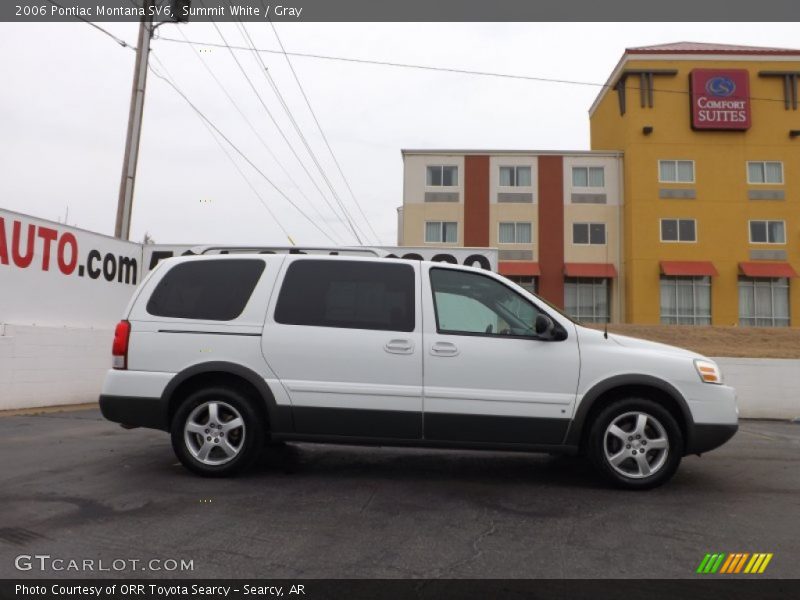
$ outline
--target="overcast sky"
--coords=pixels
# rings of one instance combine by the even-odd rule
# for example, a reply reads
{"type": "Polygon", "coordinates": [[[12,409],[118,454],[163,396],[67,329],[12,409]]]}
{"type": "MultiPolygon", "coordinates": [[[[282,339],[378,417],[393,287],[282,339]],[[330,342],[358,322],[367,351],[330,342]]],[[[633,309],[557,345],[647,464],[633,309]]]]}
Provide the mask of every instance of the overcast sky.
{"type": "MultiPolygon", "coordinates": [[[[402,202],[402,148],[589,149],[588,111],[598,87],[488,78],[294,57],[293,65],[358,200],[383,245],[396,243],[396,209],[402,202]]],[[[83,22],[64,24],[0,24],[0,62],[3,81],[0,104],[0,207],[60,221],[69,209],[68,224],[113,235],[135,54],[83,22]]],[[[292,51],[604,83],[626,47],[684,40],[798,48],[797,24],[344,24],[276,24],[286,50],[292,51]]],[[[142,141],[135,195],[131,239],[141,240],[146,230],[159,243],[196,243],[287,244],[287,238],[187,103],[151,72],[148,79],[142,141]]],[[[173,43],[155,39],[152,50],[180,88],[269,178],[338,242],[355,241],[315,189],[226,49],[173,43]],[[228,90],[271,151],[278,157],[300,189],[291,182],[204,68],[201,57],[228,90]]],[[[340,197],[366,233],[366,242],[374,241],[332,161],[282,55],[262,54],[268,69],[340,197]]],[[[302,244],[331,243],[235,153],[237,164],[295,241],[302,244]]],[[[335,203],[250,52],[236,54],[265,102],[330,203],[335,203]]],[[[182,38],[178,28],[192,41],[221,42],[210,23],[160,26],[160,36],[182,38]]],[[[259,48],[279,48],[269,23],[246,24],[259,48]]],[[[137,25],[132,23],[108,23],[103,26],[135,46],[137,25]]],[[[230,44],[245,44],[234,23],[220,25],[230,44]]]]}

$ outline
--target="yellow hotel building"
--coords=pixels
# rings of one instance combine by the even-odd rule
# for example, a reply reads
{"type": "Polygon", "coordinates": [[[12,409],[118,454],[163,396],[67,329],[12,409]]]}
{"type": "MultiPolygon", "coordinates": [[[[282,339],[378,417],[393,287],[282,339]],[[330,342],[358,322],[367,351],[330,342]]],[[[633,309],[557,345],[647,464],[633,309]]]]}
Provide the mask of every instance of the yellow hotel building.
{"type": "Polygon", "coordinates": [[[499,271],[515,278],[525,277],[540,295],[586,321],[743,326],[800,326],[800,96],[800,51],[697,43],[679,43],[627,49],[590,109],[591,152],[549,156],[546,151],[404,150],[404,193],[398,243],[416,245],[497,246],[500,256],[499,271]],[[514,186],[514,165],[523,164],[526,197],[494,184],[505,176],[514,186]],[[596,244],[578,237],[585,222],[603,231],[596,244]],[[574,186],[585,185],[586,170],[598,183],[586,195],[574,186]],[[526,237],[502,240],[509,222],[526,237]],[[445,204],[437,183],[451,183],[445,204]]]}
{"type": "Polygon", "coordinates": [[[592,150],[616,149],[624,153],[622,263],[625,321],[644,324],[677,322],[690,324],[782,326],[800,324],[800,284],[796,271],[800,266],[800,111],[798,107],[798,79],[800,75],[800,51],[690,43],[627,49],[590,111],[592,150]]]}

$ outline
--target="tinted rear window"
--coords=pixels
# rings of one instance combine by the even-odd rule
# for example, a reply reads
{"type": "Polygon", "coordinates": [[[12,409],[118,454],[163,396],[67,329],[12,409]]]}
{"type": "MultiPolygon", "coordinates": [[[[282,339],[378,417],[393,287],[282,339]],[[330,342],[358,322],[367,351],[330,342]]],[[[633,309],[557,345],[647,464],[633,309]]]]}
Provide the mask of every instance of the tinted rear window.
{"type": "Polygon", "coordinates": [[[278,323],[342,328],[399,331],[413,331],[415,325],[414,302],[414,270],[412,266],[392,263],[382,263],[343,261],[300,260],[291,264],[284,280],[276,308],[275,319],[278,323]]]}
{"type": "Polygon", "coordinates": [[[176,265],[162,278],[147,303],[147,312],[154,316],[203,320],[227,321],[235,319],[242,313],[265,267],[265,263],[260,260],[225,259],[187,262],[176,265]]]}

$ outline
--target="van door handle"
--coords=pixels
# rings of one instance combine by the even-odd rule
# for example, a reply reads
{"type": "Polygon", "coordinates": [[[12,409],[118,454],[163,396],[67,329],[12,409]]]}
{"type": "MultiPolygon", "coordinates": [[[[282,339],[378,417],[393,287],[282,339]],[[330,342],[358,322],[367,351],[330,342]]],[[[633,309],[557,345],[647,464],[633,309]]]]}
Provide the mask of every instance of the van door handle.
{"type": "Polygon", "coordinates": [[[384,347],[386,352],[397,354],[412,354],[414,350],[414,345],[412,341],[403,339],[392,339],[384,347]]]}
{"type": "Polygon", "coordinates": [[[455,344],[448,342],[435,342],[431,347],[431,354],[435,356],[455,356],[459,354],[459,350],[455,344]]]}

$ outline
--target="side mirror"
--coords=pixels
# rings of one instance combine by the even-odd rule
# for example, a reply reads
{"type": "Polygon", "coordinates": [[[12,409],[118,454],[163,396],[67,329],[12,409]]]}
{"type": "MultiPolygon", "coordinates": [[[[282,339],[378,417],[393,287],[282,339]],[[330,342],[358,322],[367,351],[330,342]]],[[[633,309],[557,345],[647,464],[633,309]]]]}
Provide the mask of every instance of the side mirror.
{"type": "Polygon", "coordinates": [[[551,336],[555,328],[555,324],[551,318],[543,314],[539,314],[536,318],[534,328],[537,336],[546,338],[551,336]]]}

